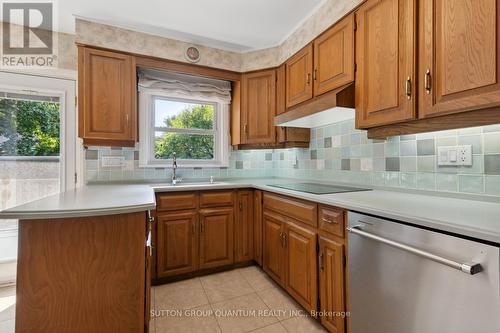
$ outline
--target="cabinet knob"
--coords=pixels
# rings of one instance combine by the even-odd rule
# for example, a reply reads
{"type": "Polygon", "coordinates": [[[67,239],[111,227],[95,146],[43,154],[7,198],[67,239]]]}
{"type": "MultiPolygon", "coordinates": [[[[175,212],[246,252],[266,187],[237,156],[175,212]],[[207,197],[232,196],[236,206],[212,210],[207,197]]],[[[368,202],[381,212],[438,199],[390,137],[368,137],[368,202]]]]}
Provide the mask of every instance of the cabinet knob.
{"type": "Polygon", "coordinates": [[[424,85],[425,90],[427,94],[430,94],[431,92],[431,74],[430,69],[427,69],[425,76],[424,85]]]}
{"type": "Polygon", "coordinates": [[[410,100],[412,95],[412,87],[411,78],[412,77],[408,76],[405,86],[407,99],[410,100]]]}
{"type": "Polygon", "coordinates": [[[320,271],[324,271],[324,256],[322,252],[319,254],[320,270],[320,271]]]}

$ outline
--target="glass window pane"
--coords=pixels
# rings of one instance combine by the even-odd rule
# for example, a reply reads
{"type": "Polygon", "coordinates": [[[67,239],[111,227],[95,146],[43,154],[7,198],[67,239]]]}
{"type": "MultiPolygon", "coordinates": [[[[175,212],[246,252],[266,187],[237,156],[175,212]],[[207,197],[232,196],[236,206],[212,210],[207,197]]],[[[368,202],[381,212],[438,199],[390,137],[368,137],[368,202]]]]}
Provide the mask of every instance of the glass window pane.
{"type": "Polygon", "coordinates": [[[155,159],[171,159],[174,152],[175,152],[178,159],[200,160],[212,160],[214,157],[215,141],[213,135],[204,135],[168,132],[164,133],[155,132],[155,159]]]}
{"type": "Polygon", "coordinates": [[[0,98],[0,156],[59,156],[60,136],[60,105],[58,102],[29,100],[8,98],[0,98]]]}
{"type": "MultiPolygon", "coordinates": [[[[58,193],[60,188],[60,117],[61,107],[57,97],[18,94],[14,93],[0,92],[0,210],[15,206],[53,194],[58,193]]],[[[0,284],[15,278],[15,262],[17,255],[17,220],[2,219],[0,223],[0,263],[0,272],[3,268],[0,284]]]]}
{"type": "Polygon", "coordinates": [[[214,128],[214,118],[215,110],[214,105],[208,104],[170,100],[157,98],[154,100],[155,114],[155,127],[162,127],[178,128],[191,129],[197,129],[210,130],[214,128]]]}

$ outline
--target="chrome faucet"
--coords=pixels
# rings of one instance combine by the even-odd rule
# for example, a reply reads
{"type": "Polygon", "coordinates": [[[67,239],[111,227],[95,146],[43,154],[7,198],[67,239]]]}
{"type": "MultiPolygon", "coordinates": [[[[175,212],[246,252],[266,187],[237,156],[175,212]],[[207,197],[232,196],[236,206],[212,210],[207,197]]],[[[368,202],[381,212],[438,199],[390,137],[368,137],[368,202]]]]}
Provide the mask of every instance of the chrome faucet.
{"type": "Polygon", "coordinates": [[[181,182],[182,180],[182,178],[178,178],[176,175],[176,171],[178,167],[177,165],[177,161],[176,154],[174,151],[172,159],[173,164],[172,166],[173,172],[171,180],[171,184],[174,185],[176,185],[177,182],[181,182]]]}

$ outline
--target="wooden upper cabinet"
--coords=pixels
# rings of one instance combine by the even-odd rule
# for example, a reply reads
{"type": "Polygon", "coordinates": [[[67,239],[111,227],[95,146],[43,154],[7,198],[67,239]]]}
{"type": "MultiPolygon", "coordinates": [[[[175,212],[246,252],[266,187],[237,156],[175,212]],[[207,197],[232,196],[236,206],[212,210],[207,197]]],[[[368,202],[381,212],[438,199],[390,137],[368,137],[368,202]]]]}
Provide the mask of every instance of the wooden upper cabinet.
{"type": "Polygon", "coordinates": [[[244,74],[242,75],[241,98],[241,144],[274,144],[276,141],[276,130],[274,124],[274,119],[276,112],[276,71],[274,69],[244,74]]]}
{"type": "MultiPolygon", "coordinates": [[[[357,27],[356,42],[356,61],[357,65],[356,82],[356,112],[357,128],[367,128],[410,120],[416,118],[416,91],[415,87],[416,65],[416,0],[368,0],[356,12],[357,27]]],[[[457,1],[444,1],[454,3],[457,1]]]]}
{"type": "Polygon", "coordinates": [[[317,267],[316,244],[316,232],[292,223],[287,223],[284,241],[284,245],[286,253],[287,262],[286,277],[286,287],[289,293],[304,307],[309,310],[317,310],[317,267]]]}
{"type": "MultiPolygon", "coordinates": [[[[343,262],[343,244],[337,242],[327,238],[320,237],[320,255],[319,259],[320,271],[319,279],[320,283],[320,310],[326,314],[335,313],[340,313],[345,311],[344,267],[343,262]]],[[[322,324],[327,328],[329,332],[336,333],[344,333],[345,319],[340,316],[325,315],[320,317],[322,324]]]]}
{"type": "Polygon", "coordinates": [[[500,105],[500,23],[500,0],[468,0],[454,1],[420,0],[420,27],[419,100],[419,114],[421,118],[431,116],[496,106],[500,105]]]}
{"type": "Polygon", "coordinates": [[[136,74],[135,57],[127,55],[84,47],[79,47],[78,79],[79,89],[79,136],[83,138],[84,143],[95,145],[134,145],[137,138],[136,86],[136,74]]]}
{"type": "Polygon", "coordinates": [[[286,63],[286,107],[289,108],[313,97],[312,73],[313,71],[313,45],[309,44],[289,59],[286,63]]]}
{"type": "Polygon", "coordinates": [[[340,21],[316,39],[314,41],[314,70],[313,74],[314,86],[314,97],[354,81],[354,14],[351,14],[340,21]]]}
{"type": "Polygon", "coordinates": [[[198,261],[197,242],[197,222],[198,216],[196,211],[182,211],[176,212],[161,213],[157,217],[157,256],[156,260],[157,278],[161,278],[189,272],[196,270],[198,261]]]}
{"type": "Polygon", "coordinates": [[[239,262],[252,260],[254,257],[254,199],[253,190],[239,190],[237,196],[238,200],[237,205],[238,209],[236,214],[235,223],[235,262],[239,262]]]}
{"type": "Polygon", "coordinates": [[[200,239],[199,243],[200,260],[199,269],[210,268],[232,264],[234,260],[234,219],[233,206],[226,208],[218,208],[202,209],[199,211],[200,219],[200,239]]]}

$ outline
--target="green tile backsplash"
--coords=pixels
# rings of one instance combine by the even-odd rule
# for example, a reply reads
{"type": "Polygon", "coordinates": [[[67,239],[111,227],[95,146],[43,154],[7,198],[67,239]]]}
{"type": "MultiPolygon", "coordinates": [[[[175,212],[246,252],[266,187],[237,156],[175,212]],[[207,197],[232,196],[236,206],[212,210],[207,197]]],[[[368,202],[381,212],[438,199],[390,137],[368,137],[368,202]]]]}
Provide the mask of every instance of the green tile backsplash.
{"type": "MultiPolygon", "coordinates": [[[[392,137],[385,140],[371,140],[367,138],[366,131],[355,130],[353,120],[311,129],[311,143],[309,149],[296,148],[275,150],[261,150],[231,151],[229,168],[182,168],[181,164],[178,174],[185,178],[264,177],[286,177],[320,181],[322,180],[354,183],[367,186],[371,185],[448,192],[457,192],[500,196],[500,125],[496,125],[392,137]],[[473,145],[473,167],[438,167],[436,155],[437,146],[456,145],[473,145]]],[[[130,148],[115,149],[90,147],[86,152],[86,175],[88,181],[160,179],[168,179],[171,174],[171,168],[138,168],[138,149],[130,148]],[[120,168],[101,168],[100,158],[106,155],[124,155],[124,165],[120,168]]]]}

